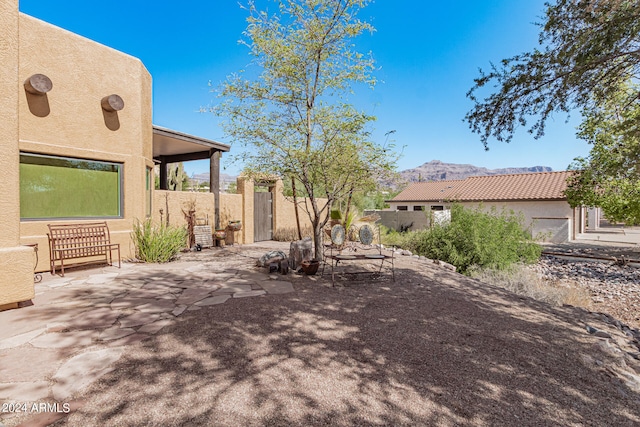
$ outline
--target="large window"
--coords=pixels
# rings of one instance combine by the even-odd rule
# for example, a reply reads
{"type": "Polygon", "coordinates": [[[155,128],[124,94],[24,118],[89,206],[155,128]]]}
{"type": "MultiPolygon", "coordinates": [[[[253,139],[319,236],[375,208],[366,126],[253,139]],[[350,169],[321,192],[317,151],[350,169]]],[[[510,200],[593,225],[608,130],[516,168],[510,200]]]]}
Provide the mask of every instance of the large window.
{"type": "Polygon", "coordinates": [[[123,165],[119,163],[21,153],[20,158],[20,201],[21,219],[32,219],[101,218],[116,218],[123,217],[123,165]]]}

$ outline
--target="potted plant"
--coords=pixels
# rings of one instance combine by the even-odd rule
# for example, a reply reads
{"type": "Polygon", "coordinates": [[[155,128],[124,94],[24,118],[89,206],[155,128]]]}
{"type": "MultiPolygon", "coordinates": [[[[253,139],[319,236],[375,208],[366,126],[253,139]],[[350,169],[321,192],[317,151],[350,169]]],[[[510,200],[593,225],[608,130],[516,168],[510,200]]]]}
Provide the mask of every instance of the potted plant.
{"type": "Polygon", "coordinates": [[[219,240],[224,240],[226,237],[226,230],[224,229],[216,229],[214,233],[214,237],[219,240]]]}
{"type": "Polygon", "coordinates": [[[303,271],[306,275],[315,275],[317,272],[320,264],[318,260],[313,259],[311,260],[305,260],[301,261],[300,266],[303,271]]]}
{"type": "Polygon", "coordinates": [[[233,231],[240,231],[242,227],[242,225],[241,220],[234,220],[229,222],[228,228],[233,231]]]}

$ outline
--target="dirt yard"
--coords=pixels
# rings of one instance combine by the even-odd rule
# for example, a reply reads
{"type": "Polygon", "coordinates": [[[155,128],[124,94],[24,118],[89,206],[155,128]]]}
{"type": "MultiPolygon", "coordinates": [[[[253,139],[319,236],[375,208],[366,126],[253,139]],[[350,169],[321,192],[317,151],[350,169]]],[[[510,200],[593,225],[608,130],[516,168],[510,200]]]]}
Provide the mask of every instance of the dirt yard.
{"type": "MultiPolygon", "coordinates": [[[[326,277],[287,275],[294,285],[295,293],[232,300],[183,314],[177,323],[127,350],[115,369],[74,399],[83,404],[78,411],[54,424],[74,426],[205,425],[232,426],[349,425],[522,426],[580,425],[601,426],[640,426],[640,350],[627,334],[593,314],[574,307],[551,307],[475,281],[428,262],[406,257],[396,260],[396,280],[343,281],[335,288],[326,277]],[[607,335],[588,333],[588,327],[596,330],[607,335]]],[[[249,253],[236,248],[199,253],[202,262],[237,262],[239,268],[252,268],[252,260],[271,247],[253,247],[249,253]]]]}

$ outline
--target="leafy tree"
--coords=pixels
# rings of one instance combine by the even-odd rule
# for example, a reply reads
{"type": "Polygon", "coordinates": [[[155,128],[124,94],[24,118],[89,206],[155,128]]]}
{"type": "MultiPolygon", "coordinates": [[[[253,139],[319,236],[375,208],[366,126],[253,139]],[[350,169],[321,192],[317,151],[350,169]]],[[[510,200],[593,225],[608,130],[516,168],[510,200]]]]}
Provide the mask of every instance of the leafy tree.
{"type": "Polygon", "coordinates": [[[212,110],[226,119],[222,126],[231,139],[248,147],[241,156],[248,168],[259,174],[276,175],[301,185],[300,191],[308,197],[310,206],[306,209],[314,229],[315,257],[322,257],[322,230],[328,219],[328,212],[334,201],[347,197],[350,192],[371,185],[377,178],[393,168],[392,146],[371,142],[366,125],[375,118],[357,110],[346,101],[354,85],[374,85],[373,59],[353,50],[353,39],[374,28],[356,16],[370,1],[366,0],[277,0],[278,12],[273,14],[258,10],[253,1],[248,5],[249,16],[245,42],[253,57],[252,64],[262,71],[248,79],[243,72],[229,76],[220,89],[220,94],[225,100],[212,110]]]}
{"type": "Polygon", "coordinates": [[[617,92],[601,107],[590,108],[584,111],[585,119],[579,128],[579,136],[593,145],[588,158],[576,158],[570,168],[576,171],[570,179],[566,192],[569,203],[573,206],[601,206],[606,217],[611,221],[622,222],[632,225],[640,223],[640,132],[636,123],[640,123],[640,102],[636,99],[630,104],[626,104],[629,94],[638,94],[638,87],[626,86],[617,92]]]}
{"type": "MultiPolygon", "coordinates": [[[[486,149],[490,137],[509,142],[517,125],[526,127],[529,119],[536,118],[528,130],[537,138],[544,134],[545,124],[554,112],[568,113],[574,108],[589,109],[605,104],[620,87],[630,79],[638,78],[640,55],[640,0],[559,0],[554,4],[546,3],[545,23],[539,24],[541,31],[539,37],[540,48],[501,61],[499,65],[492,64],[489,73],[480,72],[474,86],[467,94],[476,104],[465,117],[473,131],[479,134],[486,149]],[[497,89],[480,102],[478,92],[489,85],[497,89]]],[[[620,105],[628,105],[640,96],[636,90],[627,92],[627,99],[620,105]]]]}

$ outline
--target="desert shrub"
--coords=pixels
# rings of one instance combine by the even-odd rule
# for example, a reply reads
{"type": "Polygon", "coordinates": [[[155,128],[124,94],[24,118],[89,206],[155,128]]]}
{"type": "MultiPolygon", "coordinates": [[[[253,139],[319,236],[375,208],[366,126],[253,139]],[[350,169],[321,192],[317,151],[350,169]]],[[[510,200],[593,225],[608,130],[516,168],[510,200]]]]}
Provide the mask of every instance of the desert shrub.
{"type": "Polygon", "coordinates": [[[505,210],[498,212],[494,207],[488,212],[483,211],[481,206],[475,209],[466,209],[459,205],[453,204],[450,223],[443,225],[436,224],[428,231],[419,232],[413,235],[409,241],[408,249],[417,254],[451,263],[457,267],[460,272],[465,273],[471,265],[496,269],[504,269],[517,262],[530,263],[538,260],[541,252],[541,247],[534,242],[529,232],[524,226],[524,215],[505,210]]]}
{"type": "Polygon", "coordinates": [[[174,259],[180,251],[186,247],[187,243],[187,231],[185,227],[181,227],[162,225],[154,225],[150,219],[143,222],[137,221],[133,225],[132,238],[136,252],[136,258],[146,262],[161,263],[168,262],[174,259]]]}
{"type": "Polygon", "coordinates": [[[591,304],[591,298],[588,290],[580,287],[574,283],[544,280],[533,271],[527,268],[520,262],[502,270],[490,269],[485,269],[477,267],[469,267],[468,274],[472,277],[482,282],[491,284],[507,290],[516,294],[532,298],[555,306],[568,305],[590,308],[591,304]]]}
{"type": "Polygon", "coordinates": [[[395,230],[381,225],[380,228],[380,235],[382,244],[388,247],[408,248],[412,235],[417,232],[405,232],[401,233],[395,230]]]}

